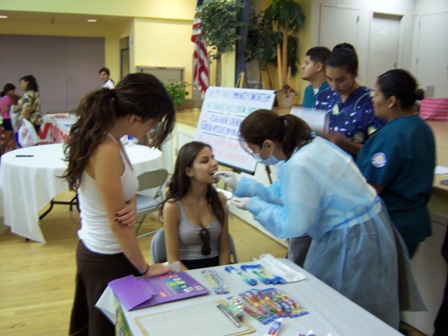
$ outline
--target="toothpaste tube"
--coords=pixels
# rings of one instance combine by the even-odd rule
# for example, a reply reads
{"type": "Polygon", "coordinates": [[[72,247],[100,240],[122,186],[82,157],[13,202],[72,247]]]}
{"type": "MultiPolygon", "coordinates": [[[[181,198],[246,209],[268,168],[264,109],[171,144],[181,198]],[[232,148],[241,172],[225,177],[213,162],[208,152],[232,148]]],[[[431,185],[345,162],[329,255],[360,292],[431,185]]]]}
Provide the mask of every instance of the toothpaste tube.
{"type": "Polygon", "coordinates": [[[265,336],[273,336],[278,335],[279,332],[282,324],[281,321],[282,319],[280,318],[276,320],[272,324],[269,329],[264,335],[265,336]]]}

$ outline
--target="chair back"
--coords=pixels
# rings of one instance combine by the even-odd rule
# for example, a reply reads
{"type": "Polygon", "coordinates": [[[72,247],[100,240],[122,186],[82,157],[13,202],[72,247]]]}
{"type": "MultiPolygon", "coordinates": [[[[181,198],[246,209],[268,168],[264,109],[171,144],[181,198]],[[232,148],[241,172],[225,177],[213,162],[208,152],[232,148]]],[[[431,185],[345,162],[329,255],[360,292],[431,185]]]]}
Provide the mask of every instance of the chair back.
{"type": "MultiPolygon", "coordinates": [[[[165,242],[165,235],[164,228],[160,228],[155,234],[151,242],[150,249],[152,259],[153,263],[162,263],[167,261],[167,258],[165,242]]],[[[229,232],[229,245],[231,257],[233,263],[238,263],[237,255],[233,239],[229,232]]]]}
{"type": "Polygon", "coordinates": [[[150,249],[153,263],[162,263],[167,261],[166,249],[165,244],[165,235],[164,228],[159,228],[161,229],[157,230],[151,242],[150,249]]]}
{"type": "Polygon", "coordinates": [[[166,169],[156,169],[158,170],[154,170],[148,171],[143,173],[138,176],[138,180],[139,186],[138,191],[146,190],[147,189],[151,189],[159,187],[163,187],[167,179],[168,175],[168,173],[166,169]]]}
{"type": "MultiPolygon", "coordinates": [[[[136,206],[137,214],[141,219],[137,221],[136,232],[138,233],[148,213],[154,212],[158,210],[160,204],[164,199],[164,188],[168,175],[168,171],[165,169],[158,169],[145,172],[138,176],[139,187],[136,196],[136,206]],[[146,193],[147,189],[149,193],[146,193]]],[[[154,230],[146,233],[138,235],[137,238],[142,238],[155,232],[154,230]]]]}

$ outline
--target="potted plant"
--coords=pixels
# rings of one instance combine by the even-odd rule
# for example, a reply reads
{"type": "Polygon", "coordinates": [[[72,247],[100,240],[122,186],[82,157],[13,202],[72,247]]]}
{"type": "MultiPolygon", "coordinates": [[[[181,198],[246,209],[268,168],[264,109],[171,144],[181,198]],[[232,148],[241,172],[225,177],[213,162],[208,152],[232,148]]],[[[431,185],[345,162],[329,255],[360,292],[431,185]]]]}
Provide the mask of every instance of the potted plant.
{"type": "MultiPolygon", "coordinates": [[[[294,90],[290,87],[287,81],[289,72],[292,77],[298,72],[298,66],[299,62],[297,54],[298,48],[298,40],[297,35],[299,31],[303,26],[305,18],[300,6],[295,0],[273,0],[271,5],[266,9],[263,17],[264,25],[270,24],[273,30],[277,35],[277,42],[276,46],[278,82],[281,89],[277,91],[277,98],[279,105],[284,104],[280,102],[284,97],[288,100],[289,108],[293,103],[295,94],[294,90]]],[[[279,106],[282,107],[288,107],[288,106],[279,106]]]]}
{"type": "Polygon", "coordinates": [[[211,46],[211,58],[216,61],[216,74],[215,78],[217,87],[221,85],[221,58],[224,53],[232,51],[234,48],[235,44],[240,38],[237,33],[238,28],[242,26],[240,19],[241,12],[244,7],[244,3],[237,0],[204,0],[201,10],[202,33],[205,38],[207,46],[211,46]]]}
{"type": "Polygon", "coordinates": [[[185,100],[186,96],[190,93],[185,89],[190,85],[187,82],[183,81],[170,81],[169,83],[165,85],[165,87],[171,98],[177,109],[178,109],[185,100]]]}

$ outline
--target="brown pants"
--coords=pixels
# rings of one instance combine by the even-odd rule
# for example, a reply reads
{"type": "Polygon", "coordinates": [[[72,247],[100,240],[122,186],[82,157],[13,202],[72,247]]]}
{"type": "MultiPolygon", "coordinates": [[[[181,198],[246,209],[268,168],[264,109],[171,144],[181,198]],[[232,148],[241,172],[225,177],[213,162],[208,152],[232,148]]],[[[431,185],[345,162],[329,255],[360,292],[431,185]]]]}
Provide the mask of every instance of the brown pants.
{"type": "Polygon", "coordinates": [[[71,316],[69,335],[75,335],[90,336],[115,335],[115,327],[110,321],[95,305],[98,300],[110,281],[131,274],[137,274],[138,272],[128,260],[123,253],[108,255],[95,253],[87,249],[81,241],[79,241],[76,253],[77,267],[75,296],[71,316]]]}

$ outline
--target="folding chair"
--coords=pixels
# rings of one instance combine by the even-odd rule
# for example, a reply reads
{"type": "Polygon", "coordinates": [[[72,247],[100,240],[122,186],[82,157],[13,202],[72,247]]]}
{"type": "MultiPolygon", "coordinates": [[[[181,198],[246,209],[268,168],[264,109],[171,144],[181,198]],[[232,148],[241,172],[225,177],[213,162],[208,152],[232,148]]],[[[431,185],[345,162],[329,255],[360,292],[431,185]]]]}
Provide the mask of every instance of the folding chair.
{"type": "MultiPolygon", "coordinates": [[[[151,171],[145,172],[138,176],[139,188],[136,197],[136,205],[137,215],[141,216],[141,217],[137,224],[136,232],[138,232],[147,215],[157,210],[159,206],[164,199],[164,188],[168,175],[167,169],[158,169],[151,171]],[[154,196],[149,196],[150,193],[153,193],[156,188],[154,196]]],[[[139,235],[137,235],[137,238],[141,238],[156,232],[156,230],[139,235]]]]}
{"type": "MultiPolygon", "coordinates": [[[[164,228],[163,227],[157,230],[151,242],[150,249],[152,259],[153,263],[162,263],[167,261],[167,255],[166,253],[164,228]]],[[[238,263],[237,255],[232,236],[229,233],[229,241],[231,258],[233,263],[238,263]]]]}

